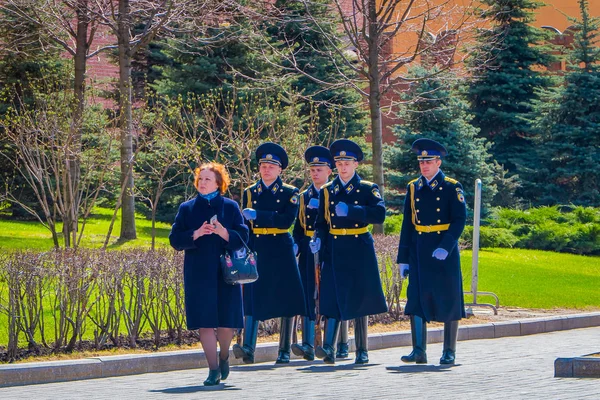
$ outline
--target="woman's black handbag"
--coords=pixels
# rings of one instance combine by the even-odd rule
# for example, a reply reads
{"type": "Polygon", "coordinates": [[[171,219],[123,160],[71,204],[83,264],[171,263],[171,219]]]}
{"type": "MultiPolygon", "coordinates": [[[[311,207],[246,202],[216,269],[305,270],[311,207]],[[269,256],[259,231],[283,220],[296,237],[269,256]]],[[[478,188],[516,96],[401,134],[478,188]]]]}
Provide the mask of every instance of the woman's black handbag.
{"type": "MultiPolygon", "coordinates": [[[[257,256],[256,252],[252,252],[250,249],[242,239],[242,241],[245,251],[238,250],[234,251],[225,250],[223,254],[220,257],[221,269],[223,277],[226,283],[234,285],[252,283],[258,279],[257,262],[257,256]]],[[[239,237],[239,233],[234,231],[229,232],[235,232],[239,237]]]]}

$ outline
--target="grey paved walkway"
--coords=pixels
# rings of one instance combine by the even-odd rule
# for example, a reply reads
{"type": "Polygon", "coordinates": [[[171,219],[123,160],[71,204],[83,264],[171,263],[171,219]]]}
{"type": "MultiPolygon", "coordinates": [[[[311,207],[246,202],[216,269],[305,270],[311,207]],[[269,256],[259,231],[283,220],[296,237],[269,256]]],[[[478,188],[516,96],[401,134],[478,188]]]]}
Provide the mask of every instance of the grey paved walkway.
{"type": "Polygon", "coordinates": [[[554,360],[559,357],[573,357],[600,351],[600,327],[595,327],[516,337],[508,337],[490,340],[473,340],[458,342],[457,366],[446,368],[437,365],[442,348],[440,343],[427,345],[430,364],[421,366],[403,364],[398,360],[410,349],[403,347],[370,351],[371,364],[358,367],[348,360],[329,367],[320,362],[293,361],[289,366],[276,367],[271,363],[232,367],[232,372],[225,384],[211,389],[203,387],[202,383],[208,372],[206,368],[200,369],[28,386],[0,388],[0,399],[164,399],[219,399],[223,398],[246,399],[298,399],[321,398],[354,399],[416,399],[427,398],[443,400],[452,399],[600,399],[600,379],[554,378],[554,360]]]}

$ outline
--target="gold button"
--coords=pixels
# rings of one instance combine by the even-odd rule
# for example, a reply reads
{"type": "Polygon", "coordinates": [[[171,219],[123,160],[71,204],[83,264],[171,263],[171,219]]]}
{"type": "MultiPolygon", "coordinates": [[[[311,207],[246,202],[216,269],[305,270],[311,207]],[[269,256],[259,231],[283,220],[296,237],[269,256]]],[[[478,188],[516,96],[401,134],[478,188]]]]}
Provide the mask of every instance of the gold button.
{"type": "Polygon", "coordinates": [[[359,188],[358,190],[357,188],[357,193],[360,192],[359,188]]]}
{"type": "Polygon", "coordinates": [[[358,227],[360,225],[356,224],[355,223],[355,227],[358,227]]]}
{"type": "Polygon", "coordinates": [[[277,200],[278,204],[280,201],[278,198],[277,200]]]}
{"type": "Polygon", "coordinates": [[[273,236],[276,236],[276,234],[273,234],[273,236]]]}
{"type": "Polygon", "coordinates": [[[438,201],[441,199],[438,197],[435,199],[438,201]]]}
{"type": "Polygon", "coordinates": [[[421,200],[418,198],[415,200],[418,202],[421,200]]]}
{"type": "Polygon", "coordinates": [[[331,202],[332,206],[334,203],[332,200],[331,202]]]}
{"type": "Polygon", "coordinates": [[[256,193],[256,189],[252,191],[254,192],[255,193],[256,193]]]}
{"type": "Polygon", "coordinates": [[[440,223],[442,221],[438,219],[437,222],[440,223]]]}
{"type": "Polygon", "coordinates": [[[355,204],[358,204],[358,201],[355,201],[355,204]]]}
{"type": "Polygon", "coordinates": [[[259,234],[256,234],[256,237],[259,237],[259,234]]]}
{"type": "Polygon", "coordinates": [[[438,212],[440,212],[440,209],[438,208],[435,210],[438,212]]]}
{"type": "Polygon", "coordinates": [[[358,238],[358,235],[356,233],[355,237],[358,238]]]}
{"type": "Polygon", "coordinates": [[[440,187],[439,190],[442,190],[444,188],[440,187]]]}
{"type": "Polygon", "coordinates": [[[418,210],[417,208],[416,212],[420,212],[419,208],[418,210]]]}
{"type": "Polygon", "coordinates": [[[334,236],[334,239],[337,239],[337,236],[334,236]]]}
{"type": "Polygon", "coordinates": [[[310,215],[307,215],[306,217],[307,219],[310,218],[310,215]]]}
{"type": "Polygon", "coordinates": [[[333,213],[331,213],[331,216],[335,216],[335,214],[333,213]]]}
{"type": "Polygon", "coordinates": [[[418,232],[420,236],[421,234],[423,233],[419,231],[420,232],[418,232]]]}
{"type": "Polygon", "coordinates": [[[283,192],[283,189],[280,189],[280,192],[283,192]]]}
{"type": "Polygon", "coordinates": [[[336,228],[336,226],[334,225],[331,227],[336,228]]]}
{"type": "Polygon", "coordinates": [[[436,233],[441,234],[441,232],[439,231],[436,233]]]}
{"type": "Polygon", "coordinates": [[[258,202],[256,200],[252,202],[255,204],[258,202]]]}

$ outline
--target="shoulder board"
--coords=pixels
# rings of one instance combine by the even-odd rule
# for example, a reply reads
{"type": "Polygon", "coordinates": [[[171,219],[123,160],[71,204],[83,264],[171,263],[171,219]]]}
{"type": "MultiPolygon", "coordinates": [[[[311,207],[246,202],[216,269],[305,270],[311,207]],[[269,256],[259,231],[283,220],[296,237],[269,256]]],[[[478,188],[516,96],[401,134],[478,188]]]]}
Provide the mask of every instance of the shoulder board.
{"type": "Polygon", "coordinates": [[[253,184],[248,186],[243,190],[245,191],[253,189],[256,185],[256,183],[253,184]]]}
{"type": "Polygon", "coordinates": [[[377,185],[375,183],[370,181],[364,180],[361,179],[361,184],[363,184],[367,186],[371,186],[370,187],[377,185]]]}
{"type": "Polygon", "coordinates": [[[453,184],[457,184],[458,182],[457,180],[452,178],[447,177],[443,178],[446,180],[444,181],[447,181],[453,184]]]}
{"type": "Polygon", "coordinates": [[[327,183],[323,185],[321,189],[326,188],[324,187],[328,187],[332,185],[333,181],[331,181],[327,182],[327,183]]]}
{"type": "Polygon", "coordinates": [[[297,190],[297,188],[295,186],[284,183],[283,182],[283,187],[289,190],[293,190],[291,191],[297,190]]]}
{"type": "Polygon", "coordinates": [[[409,185],[414,183],[420,179],[418,178],[416,178],[412,180],[407,184],[409,185]]]}

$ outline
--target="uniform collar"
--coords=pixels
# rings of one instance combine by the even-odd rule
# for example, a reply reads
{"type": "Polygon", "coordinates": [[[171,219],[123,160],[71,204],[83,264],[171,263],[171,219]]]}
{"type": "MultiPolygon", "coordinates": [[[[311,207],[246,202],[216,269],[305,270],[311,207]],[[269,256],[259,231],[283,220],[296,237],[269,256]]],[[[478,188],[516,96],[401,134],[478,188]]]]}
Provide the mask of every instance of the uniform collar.
{"type": "Polygon", "coordinates": [[[334,196],[344,191],[348,194],[352,193],[359,185],[361,179],[359,175],[355,172],[352,178],[344,185],[339,175],[335,178],[332,184],[334,196]]]}
{"type": "Polygon", "coordinates": [[[441,183],[443,183],[445,176],[441,169],[440,169],[436,175],[428,182],[426,178],[422,175],[416,183],[417,190],[419,190],[423,188],[424,187],[428,187],[432,190],[436,189],[441,183]]]}
{"type": "Polygon", "coordinates": [[[259,195],[263,193],[263,192],[270,191],[274,194],[275,194],[279,191],[282,186],[282,181],[280,177],[277,177],[275,181],[269,186],[266,185],[262,179],[260,179],[258,186],[257,191],[259,195]]]}

